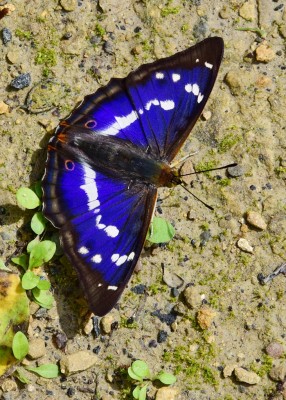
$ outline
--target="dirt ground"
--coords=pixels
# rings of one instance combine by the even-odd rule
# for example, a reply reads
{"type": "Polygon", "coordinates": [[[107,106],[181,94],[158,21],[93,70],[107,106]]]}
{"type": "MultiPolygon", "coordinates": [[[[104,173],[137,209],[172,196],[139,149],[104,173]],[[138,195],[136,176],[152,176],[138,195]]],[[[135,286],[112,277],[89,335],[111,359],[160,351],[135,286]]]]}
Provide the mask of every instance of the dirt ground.
{"type": "MultiPolygon", "coordinates": [[[[166,397],[184,400],[238,400],[286,399],[286,389],[283,385],[286,375],[286,313],[285,276],[281,274],[265,286],[258,283],[257,274],[268,275],[286,259],[286,124],[285,120],[286,100],[285,54],[286,12],[284,3],[278,0],[220,1],[207,0],[125,1],[108,0],[14,1],[10,3],[4,0],[0,4],[11,11],[0,20],[1,39],[0,74],[0,248],[2,260],[16,271],[9,258],[32,238],[28,225],[32,214],[17,207],[15,193],[19,187],[29,186],[42,177],[48,139],[61,118],[67,116],[83,97],[105,84],[113,77],[121,77],[142,64],[184,49],[209,36],[221,36],[225,43],[225,54],[215,87],[206,106],[204,117],[198,121],[179,157],[197,151],[185,168],[219,165],[237,162],[240,168],[236,178],[222,171],[192,177],[192,191],[215,209],[211,212],[181,188],[160,190],[157,214],[169,220],[176,229],[176,236],[168,245],[155,248],[146,248],[141,257],[141,266],[132,278],[117,307],[102,321],[99,335],[86,320],[87,310],[73,268],[56,261],[49,264],[44,272],[51,281],[56,304],[49,310],[40,310],[32,303],[29,338],[44,341],[45,350],[41,358],[26,361],[31,365],[59,362],[65,355],[84,350],[97,357],[96,365],[84,371],[50,380],[25,372],[30,381],[28,385],[18,383],[9,393],[0,384],[0,394],[4,400],[23,399],[131,399],[132,384],[126,381],[125,368],[135,359],[145,360],[155,374],[162,369],[177,374],[176,395],[169,391],[166,397]],[[30,86],[15,90],[10,84],[16,76],[30,73],[30,86]],[[53,339],[57,333],[63,333],[69,338],[64,352],[57,347],[53,339]],[[198,315],[207,310],[211,317],[206,330],[198,325],[198,315]],[[184,295],[186,286],[192,288],[189,301],[184,295]],[[236,368],[241,366],[246,375],[240,378],[236,368]],[[249,219],[249,211],[256,212],[256,222],[249,219]],[[267,347],[270,343],[282,350],[278,353],[267,347]],[[246,239],[247,249],[237,242],[241,238],[246,239]]],[[[149,385],[148,399],[155,399],[158,386],[149,385]]]]}

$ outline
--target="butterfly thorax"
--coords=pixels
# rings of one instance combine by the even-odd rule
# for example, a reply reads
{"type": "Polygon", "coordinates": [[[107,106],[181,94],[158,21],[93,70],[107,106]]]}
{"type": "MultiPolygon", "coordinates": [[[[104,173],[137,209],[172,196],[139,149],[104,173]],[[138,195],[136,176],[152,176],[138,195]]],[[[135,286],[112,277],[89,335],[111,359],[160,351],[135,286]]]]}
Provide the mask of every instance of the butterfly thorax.
{"type": "Polygon", "coordinates": [[[64,132],[60,132],[54,139],[51,145],[56,147],[59,154],[66,160],[75,161],[84,164],[113,178],[119,178],[122,180],[140,182],[153,185],[157,187],[166,186],[170,186],[177,184],[175,174],[167,162],[161,160],[151,153],[147,153],[144,149],[134,144],[130,141],[111,136],[102,135],[71,128],[64,132]]]}

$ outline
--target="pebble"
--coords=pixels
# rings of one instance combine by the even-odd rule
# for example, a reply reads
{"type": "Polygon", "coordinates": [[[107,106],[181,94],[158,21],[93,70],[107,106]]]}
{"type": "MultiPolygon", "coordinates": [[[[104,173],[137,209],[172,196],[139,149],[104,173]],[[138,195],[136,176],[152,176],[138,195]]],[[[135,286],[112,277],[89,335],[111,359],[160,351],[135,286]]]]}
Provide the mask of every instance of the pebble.
{"type": "Polygon", "coordinates": [[[229,19],[231,16],[231,8],[229,6],[225,5],[219,12],[219,16],[223,19],[229,19]]]}
{"type": "Polygon", "coordinates": [[[202,115],[202,119],[206,121],[211,120],[209,119],[213,116],[212,115],[211,111],[203,111],[202,115]]]}
{"type": "Polygon", "coordinates": [[[238,381],[247,383],[251,385],[257,384],[260,382],[261,378],[255,373],[251,371],[247,371],[247,370],[241,367],[236,367],[234,370],[235,375],[238,381]]]}
{"type": "Polygon", "coordinates": [[[264,42],[256,48],[255,55],[256,53],[256,59],[258,62],[262,62],[267,63],[271,61],[275,58],[275,54],[274,50],[269,47],[267,43],[264,42]]]}
{"type": "Polygon", "coordinates": [[[268,344],[265,350],[267,354],[273,358],[280,358],[284,353],[284,348],[280,343],[276,342],[272,342],[268,344]]]}
{"type": "Polygon", "coordinates": [[[20,56],[20,52],[15,50],[13,52],[12,50],[7,53],[7,60],[12,64],[17,64],[19,62],[20,56]]]}
{"type": "Polygon", "coordinates": [[[0,101],[0,114],[3,114],[8,113],[9,109],[9,106],[5,103],[2,101],[0,101]]]}
{"type": "Polygon", "coordinates": [[[239,177],[243,175],[244,175],[245,172],[243,167],[239,165],[238,165],[231,167],[227,168],[227,173],[228,173],[230,177],[239,177]]]}
{"type": "Polygon", "coordinates": [[[175,388],[167,387],[163,387],[159,389],[158,390],[156,394],[156,400],[176,400],[178,397],[178,390],[175,388]]]}
{"type": "Polygon", "coordinates": [[[198,287],[194,286],[190,286],[186,287],[183,293],[184,294],[184,298],[186,303],[189,308],[194,309],[198,308],[201,304],[202,300],[200,292],[198,287]]]}
{"type": "Polygon", "coordinates": [[[238,367],[237,364],[228,364],[230,365],[226,365],[223,370],[223,375],[226,379],[226,377],[230,377],[232,374],[234,370],[234,369],[238,367]]]}
{"type": "Polygon", "coordinates": [[[208,329],[211,325],[217,313],[214,310],[207,306],[202,306],[198,312],[197,317],[197,321],[201,329],[208,329]]]}
{"type": "Polygon", "coordinates": [[[60,4],[64,10],[70,12],[70,11],[74,11],[76,9],[77,5],[77,0],[60,0],[60,4]]]}
{"type": "Polygon", "coordinates": [[[248,0],[250,1],[246,1],[240,8],[239,11],[239,15],[243,18],[248,21],[254,21],[256,18],[256,2],[253,0],[248,0]]]}
{"type": "Polygon", "coordinates": [[[5,392],[17,391],[18,389],[16,382],[13,380],[8,378],[3,381],[1,385],[1,389],[5,392]]]}
{"type": "Polygon", "coordinates": [[[286,364],[284,363],[276,366],[273,366],[269,373],[269,375],[273,380],[283,382],[286,376],[286,364]]]}
{"type": "Polygon", "coordinates": [[[158,343],[162,343],[166,341],[168,336],[168,333],[166,331],[162,330],[161,329],[158,333],[157,337],[157,341],[158,343]]]}
{"type": "Polygon", "coordinates": [[[131,288],[131,291],[134,293],[140,295],[138,294],[143,294],[145,293],[147,288],[146,285],[142,284],[139,284],[131,288]]]}
{"type": "Polygon", "coordinates": [[[103,331],[105,334],[109,334],[112,330],[112,323],[114,322],[114,318],[113,315],[110,314],[103,317],[102,316],[101,323],[101,327],[103,331]]]}
{"type": "Polygon", "coordinates": [[[63,357],[60,361],[60,367],[61,373],[66,374],[64,375],[69,375],[77,372],[86,370],[94,365],[99,363],[99,359],[94,353],[90,353],[86,351],[80,351],[75,353],[63,356],[63,357]]]}
{"type": "Polygon", "coordinates": [[[114,54],[113,46],[111,42],[110,41],[106,41],[103,46],[103,48],[106,53],[111,55],[114,54]]]}
{"type": "Polygon", "coordinates": [[[21,74],[17,77],[13,79],[10,83],[10,86],[16,89],[22,89],[30,85],[31,81],[31,77],[30,73],[24,73],[26,74],[21,74]]]}
{"type": "Polygon", "coordinates": [[[266,223],[260,214],[254,211],[248,211],[246,214],[246,221],[251,225],[256,228],[261,230],[265,230],[267,228],[267,224],[266,223]]]}
{"type": "Polygon", "coordinates": [[[83,327],[83,330],[86,335],[88,335],[92,332],[93,328],[93,322],[92,318],[89,318],[86,322],[83,327]]]}
{"type": "Polygon", "coordinates": [[[164,283],[165,283],[171,288],[179,288],[183,286],[184,282],[184,281],[180,276],[166,268],[164,268],[163,279],[164,283]]]}
{"type": "Polygon", "coordinates": [[[12,34],[10,30],[8,28],[4,27],[1,32],[2,36],[2,41],[4,45],[5,45],[12,40],[12,34]]]}
{"type": "Polygon", "coordinates": [[[245,252],[249,253],[253,253],[253,248],[245,238],[241,238],[237,241],[237,245],[239,249],[245,252]]]}
{"type": "Polygon", "coordinates": [[[37,359],[45,355],[46,353],[45,341],[41,338],[35,338],[29,341],[29,349],[28,356],[33,359],[37,359]]]}

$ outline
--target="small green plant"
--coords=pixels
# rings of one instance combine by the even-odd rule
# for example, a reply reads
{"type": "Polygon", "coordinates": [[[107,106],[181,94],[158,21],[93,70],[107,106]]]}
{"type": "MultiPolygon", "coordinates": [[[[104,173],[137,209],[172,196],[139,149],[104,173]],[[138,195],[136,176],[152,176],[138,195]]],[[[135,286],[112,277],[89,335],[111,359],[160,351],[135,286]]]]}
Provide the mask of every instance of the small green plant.
{"type": "MultiPolygon", "coordinates": [[[[30,226],[32,230],[37,236],[27,244],[27,254],[24,253],[17,257],[13,257],[11,261],[25,269],[21,279],[22,288],[26,290],[31,290],[34,301],[40,305],[40,306],[48,309],[52,307],[54,301],[53,297],[49,292],[50,284],[47,280],[43,279],[32,270],[39,267],[51,260],[55,253],[56,249],[56,244],[50,240],[40,240],[40,236],[45,232],[46,221],[41,211],[36,211],[31,220],[30,226]]],[[[37,184],[33,190],[24,187],[19,189],[16,194],[18,205],[28,209],[37,209],[41,204],[40,195],[41,197],[41,189],[37,184]]]]}
{"type": "Polygon", "coordinates": [[[24,333],[23,333],[20,331],[19,331],[14,335],[12,345],[12,349],[14,357],[18,360],[21,360],[28,354],[29,348],[28,340],[24,333]]]}
{"type": "Polygon", "coordinates": [[[151,224],[146,238],[149,242],[154,243],[156,244],[169,242],[174,236],[175,234],[175,230],[173,226],[166,220],[160,217],[154,217],[151,224]]]}
{"type": "Polygon", "coordinates": [[[151,373],[148,366],[145,361],[139,360],[135,360],[132,364],[128,369],[128,373],[129,377],[133,380],[136,386],[132,393],[134,399],[142,400],[146,400],[147,390],[149,385],[151,381],[159,380],[162,384],[166,385],[170,385],[176,382],[176,377],[172,374],[162,371],[158,374],[152,377],[151,373]]]}

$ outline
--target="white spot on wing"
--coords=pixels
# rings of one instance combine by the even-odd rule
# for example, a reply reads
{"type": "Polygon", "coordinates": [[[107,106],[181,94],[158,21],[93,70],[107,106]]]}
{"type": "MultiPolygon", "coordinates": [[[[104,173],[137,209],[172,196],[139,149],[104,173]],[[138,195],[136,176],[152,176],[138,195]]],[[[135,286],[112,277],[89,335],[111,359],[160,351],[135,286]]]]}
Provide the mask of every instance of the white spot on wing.
{"type": "Polygon", "coordinates": [[[155,75],[157,79],[163,79],[164,78],[164,74],[161,72],[157,72],[155,75]]]}
{"type": "Polygon", "coordinates": [[[118,288],[117,286],[108,286],[107,289],[110,290],[116,291],[118,288]]]}
{"type": "Polygon", "coordinates": [[[174,101],[172,100],[163,100],[165,101],[160,101],[160,105],[162,109],[167,111],[170,110],[174,109],[175,105],[174,101]]]}
{"type": "Polygon", "coordinates": [[[140,115],[141,113],[141,116],[144,112],[143,109],[140,108],[138,111],[140,115]]]}
{"type": "Polygon", "coordinates": [[[116,116],[114,117],[116,122],[114,122],[108,126],[104,129],[100,130],[99,133],[103,135],[108,135],[113,136],[117,135],[120,130],[130,126],[133,123],[138,119],[138,115],[136,111],[132,110],[130,113],[124,116],[116,116]]]}
{"type": "Polygon", "coordinates": [[[197,100],[198,104],[199,103],[203,100],[204,96],[203,94],[199,93],[197,100]]]}
{"type": "Polygon", "coordinates": [[[129,261],[134,259],[135,253],[133,252],[131,252],[128,257],[127,260],[129,261]]]}
{"type": "Polygon", "coordinates": [[[172,77],[173,82],[176,82],[180,80],[181,78],[182,77],[178,74],[174,73],[173,72],[172,77]]]}
{"type": "Polygon", "coordinates": [[[193,85],[193,89],[192,90],[194,95],[197,96],[198,96],[199,92],[199,90],[200,90],[198,85],[196,83],[194,84],[193,85]]]}
{"type": "Polygon", "coordinates": [[[100,254],[97,254],[95,255],[90,259],[95,263],[100,263],[102,260],[102,258],[100,254]]]}
{"type": "Polygon", "coordinates": [[[128,257],[127,255],[122,255],[124,256],[120,256],[116,263],[117,267],[118,266],[122,265],[126,261],[128,257]]]}
{"type": "Polygon", "coordinates": [[[199,59],[196,59],[196,63],[200,62],[199,61],[199,59]]]}
{"type": "Polygon", "coordinates": [[[213,67],[213,64],[206,62],[205,61],[205,66],[210,69],[214,68],[213,67]]]}
{"type": "Polygon", "coordinates": [[[113,254],[111,257],[112,262],[115,262],[119,259],[120,255],[118,254],[113,254]]]}
{"type": "Polygon", "coordinates": [[[89,253],[89,251],[85,246],[81,246],[83,247],[80,247],[78,251],[80,254],[84,255],[89,253]]]}
{"type": "Polygon", "coordinates": [[[100,206],[100,202],[98,200],[98,192],[95,180],[96,178],[96,172],[87,166],[83,165],[84,178],[84,182],[80,187],[85,193],[88,199],[88,209],[91,210],[95,208],[100,206]]]}
{"type": "Polygon", "coordinates": [[[102,283],[100,283],[99,282],[98,287],[101,287],[102,285],[102,283]]]}
{"type": "Polygon", "coordinates": [[[102,217],[102,215],[98,215],[96,218],[96,226],[98,229],[102,229],[106,228],[106,225],[105,224],[101,224],[100,222],[102,217]]]}
{"type": "Polygon", "coordinates": [[[119,233],[119,231],[117,227],[115,226],[110,225],[108,226],[104,229],[108,236],[113,238],[117,236],[119,233]]]}
{"type": "Polygon", "coordinates": [[[192,91],[192,84],[189,83],[185,85],[185,89],[187,93],[191,93],[192,91]]]}
{"type": "Polygon", "coordinates": [[[149,111],[152,105],[158,105],[160,104],[158,100],[159,99],[153,99],[149,101],[148,101],[145,106],[145,108],[148,112],[149,111]]]}

